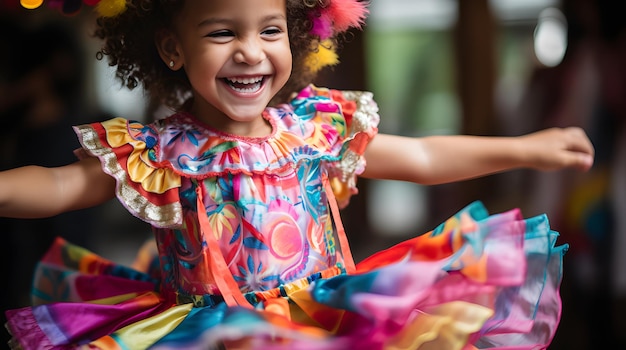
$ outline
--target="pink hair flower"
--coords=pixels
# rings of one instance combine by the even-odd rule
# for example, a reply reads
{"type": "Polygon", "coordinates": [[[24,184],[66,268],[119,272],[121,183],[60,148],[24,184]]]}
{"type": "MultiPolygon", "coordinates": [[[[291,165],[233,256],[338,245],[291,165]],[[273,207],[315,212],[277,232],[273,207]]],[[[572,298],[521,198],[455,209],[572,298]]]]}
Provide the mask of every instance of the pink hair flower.
{"type": "Polygon", "coordinates": [[[318,36],[322,39],[327,39],[333,35],[332,21],[328,14],[315,11],[309,14],[310,19],[312,23],[312,27],[310,31],[311,34],[318,36]]]}
{"type": "Polygon", "coordinates": [[[337,32],[342,32],[347,30],[351,27],[360,28],[362,27],[369,12],[367,8],[368,2],[351,0],[332,0],[329,5],[324,11],[332,20],[332,25],[337,32]]]}

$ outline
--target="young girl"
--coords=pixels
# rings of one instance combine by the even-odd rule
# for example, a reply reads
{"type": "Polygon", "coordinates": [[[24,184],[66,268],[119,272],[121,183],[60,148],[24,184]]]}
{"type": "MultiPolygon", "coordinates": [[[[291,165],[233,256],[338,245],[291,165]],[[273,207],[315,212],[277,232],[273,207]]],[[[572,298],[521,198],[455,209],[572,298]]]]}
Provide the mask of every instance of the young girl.
{"type": "Polygon", "coordinates": [[[146,125],[119,118],[74,128],[81,142],[80,161],[59,168],[25,167],[0,173],[0,216],[28,218],[43,217],[97,205],[116,195],[130,212],[153,226],[158,250],[158,268],[141,271],[121,266],[59,239],[37,267],[33,292],[35,306],[6,312],[14,348],[37,349],[98,348],[102,349],[243,348],[266,349],[464,349],[479,347],[545,348],[554,335],[562,309],[558,292],[564,246],[555,247],[557,234],[550,230],[545,216],[524,220],[518,210],[490,216],[478,202],[469,205],[432,231],[376,254],[354,266],[338,211],[356,191],[356,177],[403,180],[426,184],[452,182],[521,167],[549,170],[569,167],[587,171],[593,163],[593,149],[582,129],[552,129],[510,139],[461,136],[410,138],[377,134],[378,111],[370,93],[328,90],[307,84],[320,67],[334,62],[333,52],[338,34],[361,25],[368,10],[355,0],[101,0],[96,35],[106,41],[102,51],[117,68],[117,76],[131,87],[141,83],[151,94],[176,110],[171,116],[146,125]]]}

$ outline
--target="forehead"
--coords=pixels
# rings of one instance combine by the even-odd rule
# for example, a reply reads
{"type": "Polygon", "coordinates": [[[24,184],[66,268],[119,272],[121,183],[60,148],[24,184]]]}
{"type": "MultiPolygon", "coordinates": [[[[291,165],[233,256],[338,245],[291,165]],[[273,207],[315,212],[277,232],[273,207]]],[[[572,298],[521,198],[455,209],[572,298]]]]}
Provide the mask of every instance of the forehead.
{"type": "Polygon", "coordinates": [[[251,20],[257,17],[275,16],[278,14],[286,17],[286,0],[185,0],[183,7],[180,14],[185,20],[199,19],[200,21],[212,18],[237,21],[238,19],[245,21],[251,20]]]}

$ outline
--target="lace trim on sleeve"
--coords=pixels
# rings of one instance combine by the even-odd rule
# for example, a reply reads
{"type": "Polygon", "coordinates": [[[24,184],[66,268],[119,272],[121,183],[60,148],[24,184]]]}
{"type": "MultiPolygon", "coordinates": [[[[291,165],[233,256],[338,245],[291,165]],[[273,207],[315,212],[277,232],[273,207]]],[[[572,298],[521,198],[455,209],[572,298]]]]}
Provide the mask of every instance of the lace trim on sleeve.
{"type": "Polygon", "coordinates": [[[350,119],[348,134],[340,160],[334,164],[334,169],[330,172],[332,188],[340,207],[345,207],[348,203],[350,197],[358,192],[356,185],[356,177],[364,171],[366,161],[363,155],[367,145],[378,132],[377,128],[379,121],[378,107],[374,100],[372,92],[360,91],[342,91],[341,93],[344,99],[356,102],[356,108],[351,116],[345,115],[346,119],[350,119]]]}

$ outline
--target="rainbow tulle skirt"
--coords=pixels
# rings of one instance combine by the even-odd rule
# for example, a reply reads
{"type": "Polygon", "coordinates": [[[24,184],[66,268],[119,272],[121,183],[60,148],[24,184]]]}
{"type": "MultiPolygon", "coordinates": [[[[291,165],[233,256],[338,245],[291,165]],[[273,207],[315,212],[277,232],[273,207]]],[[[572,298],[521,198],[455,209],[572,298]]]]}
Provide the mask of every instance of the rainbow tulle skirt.
{"type": "Polygon", "coordinates": [[[431,231],[377,253],[358,264],[356,273],[302,280],[281,286],[275,297],[255,307],[230,307],[216,298],[204,300],[174,300],[159,294],[159,276],[116,264],[61,239],[57,240],[37,267],[33,292],[34,306],[6,312],[13,347],[24,349],[310,349],[469,349],[482,348],[537,349],[546,348],[554,336],[561,314],[560,286],[565,245],[555,246],[558,234],[550,229],[546,215],[523,219],[518,209],[490,216],[480,202],[474,202],[431,231]]]}

